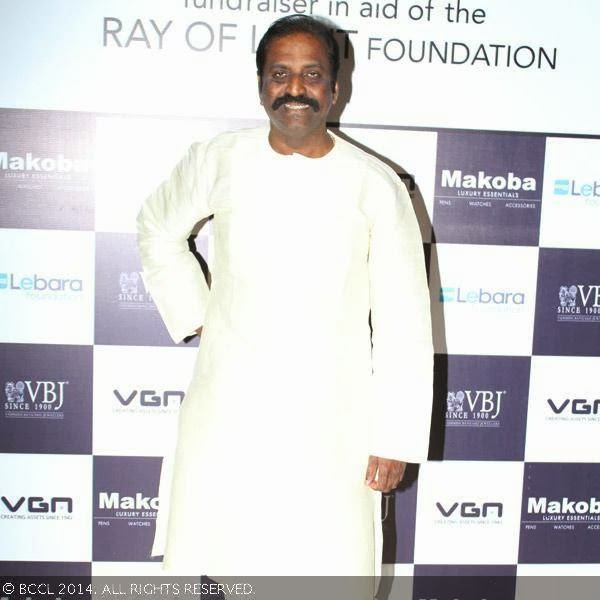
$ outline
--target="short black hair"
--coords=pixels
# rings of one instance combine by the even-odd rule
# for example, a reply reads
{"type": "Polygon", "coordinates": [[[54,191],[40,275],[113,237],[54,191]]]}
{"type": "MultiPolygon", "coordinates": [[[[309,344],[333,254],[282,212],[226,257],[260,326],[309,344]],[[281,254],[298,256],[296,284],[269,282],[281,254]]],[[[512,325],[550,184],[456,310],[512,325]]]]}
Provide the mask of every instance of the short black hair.
{"type": "Polygon", "coordinates": [[[270,43],[275,39],[296,33],[309,33],[318,38],[323,44],[327,52],[332,80],[333,87],[337,79],[340,64],[339,51],[339,46],[330,28],[324,21],[314,17],[299,14],[295,14],[280,18],[271,24],[260,41],[256,51],[256,59],[257,71],[261,84],[266,58],[266,54],[270,43]]]}

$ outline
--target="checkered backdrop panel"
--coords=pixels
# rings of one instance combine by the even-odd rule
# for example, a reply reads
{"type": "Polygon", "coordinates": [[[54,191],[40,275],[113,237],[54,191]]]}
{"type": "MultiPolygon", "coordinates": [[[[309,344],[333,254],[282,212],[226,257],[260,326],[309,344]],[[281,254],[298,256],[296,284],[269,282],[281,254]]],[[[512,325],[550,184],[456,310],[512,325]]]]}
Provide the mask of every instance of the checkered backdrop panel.
{"type": "MultiPolygon", "coordinates": [[[[571,248],[575,227],[585,231],[600,209],[600,192],[588,153],[600,153],[600,140],[500,133],[416,131],[343,126],[341,133],[385,156],[406,183],[419,216],[428,263],[436,350],[434,402],[430,462],[409,472],[403,488],[384,499],[385,562],[461,573],[468,565],[495,566],[563,563],[573,566],[598,562],[599,469],[596,439],[600,408],[594,375],[600,365],[600,250],[591,235],[571,248]],[[562,238],[555,219],[569,222],[562,238]],[[552,247],[538,243],[552,236],[552,247]]],[[[134,217],[144,194],[162,179],[190,141],[247,124],[230,121],[141,119],[147,137],[175,130],[162,153],[143,144],[138,118],[2,110],[7,161],[2,170],[2,198],[7,215],[11,204],[25,217],[0,230],[3,260],[0,301],[7,319],[0,342],[5,401],[0,418],[3,483],[0,527],[5,541],[2,558],[7,569],[16,561],[89,563],[95,573],[158,572],[159,562],[148,557],[155,524],[160,457],[172,448],[177,412],[196,358],[196,345],[172,345],[141,279],[134,232],[134,217]],[[98,229],[87,229],[90,220],[82,220],[78,229],[56,226],[69,206],[87,203],[93,186],[98,229]],[[145,154],[155,162],[153,172],[131,168],[120,156],[145,154]],[[43,140],[23,141],[29,120],[47,132],[43,140]],[[75,145],[82,154],[69,150],[70,140],[86,140],[75,145]],[[62,541],[59,551],[51,541],[59,531],[62,541]],[[86,183],[74,168],[84,164],[86,183]],[[31,545],[32,531],[42,543],[31,545]]],[[[196,248],[211,262],[211,236],[208,227],[196,237],[196,248]]]]}

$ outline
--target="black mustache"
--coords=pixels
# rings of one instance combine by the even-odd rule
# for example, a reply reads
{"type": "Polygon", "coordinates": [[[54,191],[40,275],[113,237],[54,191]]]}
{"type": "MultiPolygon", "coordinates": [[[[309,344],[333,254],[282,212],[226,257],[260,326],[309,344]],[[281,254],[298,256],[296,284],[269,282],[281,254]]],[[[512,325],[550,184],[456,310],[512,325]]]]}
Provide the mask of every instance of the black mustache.
{"type": "Polygon", "coordinates": [[[320,105],[318,101],[312,98],[310,98],[304,95],[293,96],[289,94],[285,94],[274,101],[272,105],[272,109],[276,110],[286,103],[291,103],[295,102],[309,105],[317,113],[320,109],[320,105]]]}

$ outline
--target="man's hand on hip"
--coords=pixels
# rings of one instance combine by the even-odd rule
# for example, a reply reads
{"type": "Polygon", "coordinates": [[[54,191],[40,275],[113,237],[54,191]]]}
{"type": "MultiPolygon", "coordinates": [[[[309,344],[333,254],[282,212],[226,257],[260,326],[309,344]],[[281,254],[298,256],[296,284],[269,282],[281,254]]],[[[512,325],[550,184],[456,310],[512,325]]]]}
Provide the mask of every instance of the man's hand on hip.
{"type": "Polygon", "coordinates": [[[371,455],[369,457],[365,483],[373,490],[384,492],[389,492],[398,486],[402,479],[406,468],[406,462],[391,459],[387,459],[371,455]]]}

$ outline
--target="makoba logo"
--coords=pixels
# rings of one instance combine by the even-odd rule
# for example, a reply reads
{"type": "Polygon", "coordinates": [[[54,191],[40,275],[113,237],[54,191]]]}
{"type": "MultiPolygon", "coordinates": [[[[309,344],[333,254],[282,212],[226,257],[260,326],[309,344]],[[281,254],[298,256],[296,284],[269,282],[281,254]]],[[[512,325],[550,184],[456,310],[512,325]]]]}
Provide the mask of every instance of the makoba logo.
{"type": "Polygon", "coordinates": [[[519,198],[519,191],[536,191],[537,185],[536,179],[532,177],[520,177],[512,172],[501,174],[489,174],[482,170],[475,174],[465,173],[461,170],[454,170],[444,169],[441,173],[441,187],[456,191],[457,196],[496,198],[519,198]]]}
{"type": "Polygon", "coordinates": [[[36,520],[68,520],[72,519],[73,505],[73,498],[64,496],[30,496],[0,495],[0,519],[36,520]]]}
{"type": "Polygon", "coordinates": [[[21,173],[27,175],[31,174],[54,173],[60,174],[83,173],[87,173],[90,169],[91,161],[86,159],[77,159],[65,157],[62,153],[54,156],[41,156],[37,155],[32,152],[28,152],[22,155],[15,155],[5,151],[0,151],[0,170],[5,171],[4,177],[10,177],[11,173],[21,173]]]}
{"type": "Polygon", "coordinates": [[[557,321],[561,322],[600,322],[600,285],[565,284],[560,286],[558,291],[557,316],[557,321]]]}
{"type": "Polygon", "coordinates": [[[65,391],[70,381],[59,381],[19,380],[17,381],[6,381],[4,388],[5,395],[4,414],[6,418],[23,418],[64,419],[64,414],[63,406],[65,398],[65,391]]]}
{"type": "Polygon", "coordinates": [[[159,497],[147,496],[140,492],[136,492],[133,496],[122,495],[121,493],[114,491],[108,492],[104,491],[99,493],[98,498],[98,514],[95,515],[96,523],[99,527],[110,527],[112,519],[125,520],[128,527],[150,527],[152,522],[156,518],[159,505],[159,497]]]}
{"type": "Polygon", "coordinates": [[[527,500],[527,512],[531,521],[546,522],[550,521],[561,522],[596,522],[600,521],[600,500],[595,497],[581,498],[573,499],[568,497],[556,498],[543,497],[529,497],[527,500]]]}

